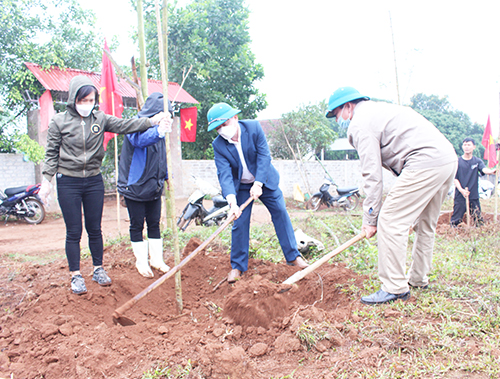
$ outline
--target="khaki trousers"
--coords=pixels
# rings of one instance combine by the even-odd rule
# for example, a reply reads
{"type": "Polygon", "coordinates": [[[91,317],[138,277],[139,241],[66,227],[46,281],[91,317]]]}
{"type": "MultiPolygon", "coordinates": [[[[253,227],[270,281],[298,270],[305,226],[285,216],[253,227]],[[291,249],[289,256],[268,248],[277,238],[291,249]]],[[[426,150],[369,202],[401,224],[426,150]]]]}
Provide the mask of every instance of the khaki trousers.
{"type": "Polygon", "coordinates": [[[435,231],[441,207],[449,190],[453,183],[457,168],[457,161],[443,166],[420,170],[412,170],[404,169],[389,193],[380,211],[377,227],[379,258],[379,275],[384,291],[395,294],[406,293],[409,289],[408,282],[415,286],[423,286],[428,284],[428,274],[431,268],[435,231]],[[412,225],[415,235],[412,256],[413,262],[406,276],[406,260],[409,230],[412,225]]]}

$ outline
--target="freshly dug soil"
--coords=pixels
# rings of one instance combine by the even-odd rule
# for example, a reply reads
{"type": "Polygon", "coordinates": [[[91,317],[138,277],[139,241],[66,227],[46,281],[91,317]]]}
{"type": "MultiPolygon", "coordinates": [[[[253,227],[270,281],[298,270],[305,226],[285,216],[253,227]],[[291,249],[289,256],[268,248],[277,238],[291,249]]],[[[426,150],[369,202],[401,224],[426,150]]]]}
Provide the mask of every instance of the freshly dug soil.
{"type": "MultiPolygon", "coordinates": [[[[350,340],[357,334],[345,324],[358,300],[343,293],[338,285],[354,282],[361,286],[362,279],[340,264],[326,264],[292,287],[279,284],[293,274],[297,269],[286,265],[251,259],[249,271],[234,285],[224,282],[214,290],[230,271],[229,256],[222,251],[201,252],[182,269],[183,310],[180,315],[177,305],[173,278],[142,299],[124,315],[135,321],[136,325],[124,327],[112,323],[112,311],[153,283],[137,273],[132,252],[126,244],[110,246],[105,250],[104,265],[113,281],[111,287],[101,287],[91,280],[91,259],[82,260],[82,273],[86,280],[88,294],[78,296],[71,294],[66,260],[60,259],[47,265],[17,264],[4,261],[0,269],[0,283],[2,316],[0,320],[0,378],[55,378],[140,378],[144,372],[158,364],[181,365],[193,364],[192,375],[208,378],[267,378],[287,375],[295,371],[295,377],[301,377],[300,372],[307,372],[308,377],[322,377],[331,371],[332,362],[349,353],[350,340]],[[297,336],[297,330],[306,320],[310,323],[330,323],[337,332],[310,351],[297,336]],[[318,349],[322,350],[322,360],[311,367],[299,363],[304,357],[318,355],[318,349]],[[331,346],[338,346],[337,353],[330,350],[331,346]],[[280,293],[283,288],[290,289],[280,293]]],[[[183,252],[187,254],[196,248],[199,241],[193,241],[183,252]]],[[[173,259],[169,258],[166,263],[173,267],[173,259]]]]}

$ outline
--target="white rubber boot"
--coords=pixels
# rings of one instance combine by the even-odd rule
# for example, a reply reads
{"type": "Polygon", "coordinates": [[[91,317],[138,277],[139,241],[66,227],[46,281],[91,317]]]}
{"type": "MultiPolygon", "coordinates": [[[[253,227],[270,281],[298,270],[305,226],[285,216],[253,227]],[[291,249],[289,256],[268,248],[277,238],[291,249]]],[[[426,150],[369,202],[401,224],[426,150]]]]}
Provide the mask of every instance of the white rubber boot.
{"type": "Polygon", "coordinates": [[[170,267],[164,263],[163,256],[163,242],[161,238],[159,239],[149,239],[149,245],[150,265],[154,268],[159,270],[165,273],[169,271],[170,267]]]}
{"type": "Polygon", "coordinates": [[[154,275],[148,263],[148,241],[141,241],[139,242],[131,242],[134,254],[136,258],[136,267],[139,273],[143,276],[149,278],[153,278],[154,275]]]}

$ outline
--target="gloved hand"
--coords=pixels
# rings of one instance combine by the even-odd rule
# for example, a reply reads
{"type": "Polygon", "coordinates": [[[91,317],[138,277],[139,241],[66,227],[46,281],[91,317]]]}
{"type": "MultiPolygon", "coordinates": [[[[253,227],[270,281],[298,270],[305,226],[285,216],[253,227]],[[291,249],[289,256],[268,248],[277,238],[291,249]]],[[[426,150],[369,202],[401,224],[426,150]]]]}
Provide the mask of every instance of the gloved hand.
{"type": "Polygon", "coordinates": [[[52,188],[52,184],[44,177],[41,184],[40,190],[39,190],[38,194],[41,199],[43,203],[47,203],[52,188]]]}
{"type": "Polygon", "coordinates": [[[157,114],[150,118],[150,121],[153,126],[155,125],[159,125],[162,119],[166,117],[166,116],[165,112],[161,112],[157,114]]]}
{"type": "Polygon", "coordinates": [[[169,113],[166,113],[167,117],[164,117],[160,122],[158,128],[158,133],[161,137],[165,136],[166,133],[170,133],[172,130],[172,125],[173,121],[169,113]]]}

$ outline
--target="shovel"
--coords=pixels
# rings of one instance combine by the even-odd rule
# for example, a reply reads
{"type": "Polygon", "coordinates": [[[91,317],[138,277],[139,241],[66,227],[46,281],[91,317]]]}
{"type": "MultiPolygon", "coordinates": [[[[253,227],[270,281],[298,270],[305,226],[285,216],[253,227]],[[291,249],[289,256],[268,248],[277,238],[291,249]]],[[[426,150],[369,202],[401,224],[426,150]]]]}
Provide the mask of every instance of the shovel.
{"type": "Polygon", "coordinates": [[[311,272],[315,270],[320,266],[332,258],[345,250],[352,245],[366,237],[365,231],[362,232],[340,246],[331,252],[327,254],[306,268],[302,270],[297,272],[293,275],[283,282],[283,284],[288,284],[290,285],[295,283],[303,278],[311,272]]]}
{"type": "MultiPolygon", "coordinates": [[[[158,287],[164,282],[171,277],[192,259],[201,251],[235,219],[234,214],[232,214],[214,233],[191,253],[178,264],[141,292],[115,310],[112,316],[114,323],[126,326],[135,325],[136,323],[132,320],[122,315],[137,303],[141,299],[158,287]]],[[[240,206],[240,211],[242,211],[250,204],[253,199],[251,196],[244,204],[240,206]]]]}

